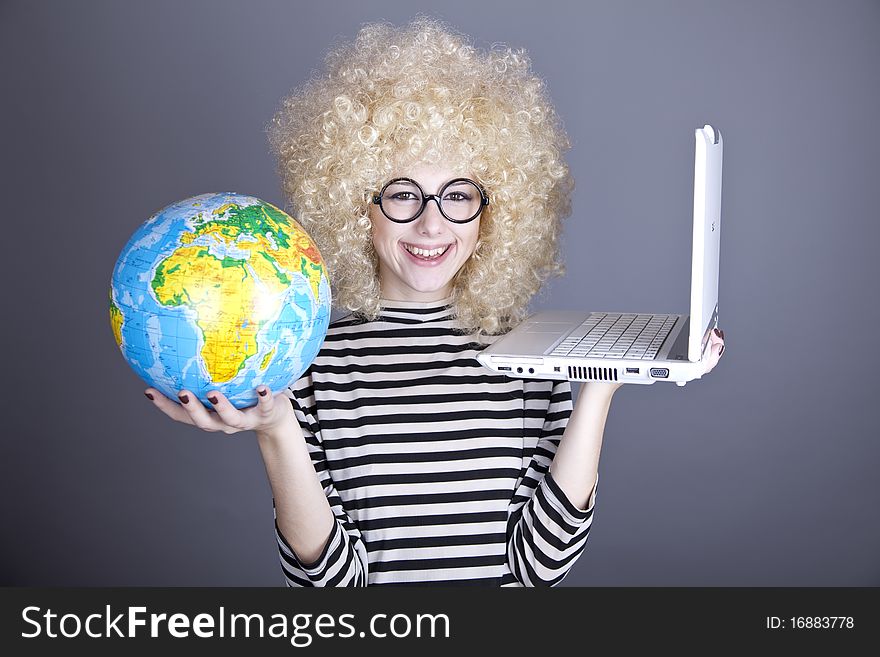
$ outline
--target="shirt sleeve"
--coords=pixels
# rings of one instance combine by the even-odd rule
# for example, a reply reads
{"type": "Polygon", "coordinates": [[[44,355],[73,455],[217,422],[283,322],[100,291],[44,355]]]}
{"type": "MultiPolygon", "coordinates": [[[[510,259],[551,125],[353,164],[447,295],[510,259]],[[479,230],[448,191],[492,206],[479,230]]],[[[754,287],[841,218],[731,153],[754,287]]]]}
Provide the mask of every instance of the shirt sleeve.
{"type": "Polygon", "coordinates": [[[346,511],[336,490],[326,460],[317,419],[316,404],[310,375],[308,372],[287,390],[295,415],[302,429],[314,467],[336,520],[324,549],[315,562],[306,563],[299,559],[278,527],[276,515],[275,532],[286,585],[292,587],[329,587],[366,586],[368,557],[361,533],[346,511]]]}
{"type": "Polygon", "coordinates": [[[572,411],[571,385],[567,380],[553,383],[546,415],[531,458],[511,503],[508,526],[507,556],[508,566],[516,579],[525,586],[555,586],[562,581],[585,548],[589,534],[598,483],[598,476],[589,497],[586,509],[576,508],[549,473],[549,468],[572,411]]]}

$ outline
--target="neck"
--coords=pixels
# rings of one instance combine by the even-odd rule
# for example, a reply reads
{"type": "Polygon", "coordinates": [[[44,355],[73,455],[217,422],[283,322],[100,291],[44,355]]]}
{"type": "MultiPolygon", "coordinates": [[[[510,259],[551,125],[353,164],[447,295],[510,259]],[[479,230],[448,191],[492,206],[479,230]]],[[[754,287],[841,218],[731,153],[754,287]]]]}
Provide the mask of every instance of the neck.
{"type": "Polygon", "coordinates": [[[413,303],[428,303],[439,302],[447,300],[452,296],[452,286],[448,285],[440,289],[427,292],[422,292],[415,290],[403,290],[380,286],[380,298],[384,301],[388,301],[402,303],[412,302],[413,303]]]}
{"type": "Polygon", "coordinates": [[[444,306],[452,304],[452,294],[446,297],[427,300],[420,300],[411,298],[405,299],[398,299],[381,297],[380,302],[383,307],[414,308],[427,308],[444,306]]]}

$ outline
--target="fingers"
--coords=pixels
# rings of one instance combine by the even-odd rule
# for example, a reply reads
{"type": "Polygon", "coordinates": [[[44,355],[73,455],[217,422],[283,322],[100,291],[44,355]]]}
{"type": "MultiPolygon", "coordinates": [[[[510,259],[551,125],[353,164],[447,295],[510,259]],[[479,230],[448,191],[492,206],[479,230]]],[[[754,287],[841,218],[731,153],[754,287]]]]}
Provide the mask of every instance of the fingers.
{"type": "Polygon", "coordinates": [[[187,390],[181,390],[178,395],[179,403],[175,402],[153,388],[148,388],[144,393],[150,401],[165,414],[177,421],[195,426],[205,431],[232,434],[242,431],[259,428],[271,422],[278,409],[270,389],[261,385],[257,390],[258,405],[242,410],[237,409],[220,391],[210,391],[206,395],[214,410],[206,408],[195,394],[187,390]]]}
{"type": "Polygon", "coordinates": [[[177,403],[168,398],[154,388],[148,388],[144,394],[153,404],[157,408],[175,421],[181,422],[189,424],[193,424],[190,415],[177,403]]]}
{"type": "Polygon", "coordinates": [[[705,373],[710,372],[718,363],[724,350],[724,332],[716,328],[710,333],[709,355],[707,362],[705,373]]]}
{"type": "Polygon", "coordinates": [[[714,341],[718,346],[718,357],[722,356],[724,349],[724,331],[717,328],[715,328],[713,332],[714,341]]]}
{"type": "Polygon", "coordinates": [[[263,421],[267,420],[273,414],[274,408],[274,397],[268,387],[264,386],[260,386],[256,389],[258,397],[257,411],[258,411],[263,421]]]}
{"type": "MultiPolygon", "coordinates": [[[[188,414],[192,424],[203,430],[211,432],[221,431],[228,434],[240,431],[240,429],[227,423],[217,412],[207,409],[201,402],[196,395],[187,390],[181,390],[178,394],[183,409],[188,414]]],[[[216,396],[220,403],[222,395],[213,391],[207,394],[212,398],[216,396]]],[[[224,397],[222,401],[228,404],[224,397]]]]}
{"type": "Polygon", "coordinates": [[[710,359],[714,367],[719,362],[724,346],[723,342],[719,342],[713,345],[710,359]]]}
{"type": "Polygon", "coordinates": [[[251,428],[245,413],[237,408],[219,391],[209,391],[207,395],[208,400],[212,405],[215,412],[214,417],[222,425],[221,430],[227,433],[233,433],[251,428]]]}
{"type": "Polygon", "coordinates": [[[269,388],[265,386],[260,386],[256,389],[257,395],[257,405],[243,409],[238,409],[221,393],[217,391],[210,391],[207,396],[219,419],[231,430],[226,433],[255,429],[256,430],[265,425],[272,417],[276,411],[274,398],[269,388]]]}

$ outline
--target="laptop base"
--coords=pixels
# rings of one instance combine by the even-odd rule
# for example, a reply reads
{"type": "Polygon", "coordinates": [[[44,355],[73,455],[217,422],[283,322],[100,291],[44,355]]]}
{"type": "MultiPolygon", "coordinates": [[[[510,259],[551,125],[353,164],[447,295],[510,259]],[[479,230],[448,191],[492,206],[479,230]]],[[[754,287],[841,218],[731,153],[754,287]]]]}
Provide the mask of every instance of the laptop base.
{"type": "Polygon", "coordinates": [[[569,311],[547,311],[531,316],[505,336],[503,352],[500,344],[493,344],[478,354],[477,358],[483,365],[497,373],[516,378],[568,380],[578,382],[610,382],[649,385],[659,381],[674,382],[681,386],[702,376],[703,360],[692,362],[687,359],[689,320],[688,315],[673,315],[675,324],[654,358],[647,359],[561,355],[553,355],[559,345],[584,323],[589,314],[569,311]]]}

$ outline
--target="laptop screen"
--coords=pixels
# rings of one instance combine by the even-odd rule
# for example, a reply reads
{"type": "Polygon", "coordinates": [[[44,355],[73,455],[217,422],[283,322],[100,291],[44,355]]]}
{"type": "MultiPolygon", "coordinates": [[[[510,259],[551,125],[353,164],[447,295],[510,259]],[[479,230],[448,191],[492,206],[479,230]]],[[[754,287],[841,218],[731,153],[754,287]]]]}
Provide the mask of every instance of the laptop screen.
{"type": "Polygon", "coordinates": [[[690,321],[688,349],[688,359],[692,362],[699,361],[709,336],[709,331],[718,324],[718,283],[721,219],[721,195],[723,143],[720,132],[707,125],[696,130],[693,227],[690,321]]]}

